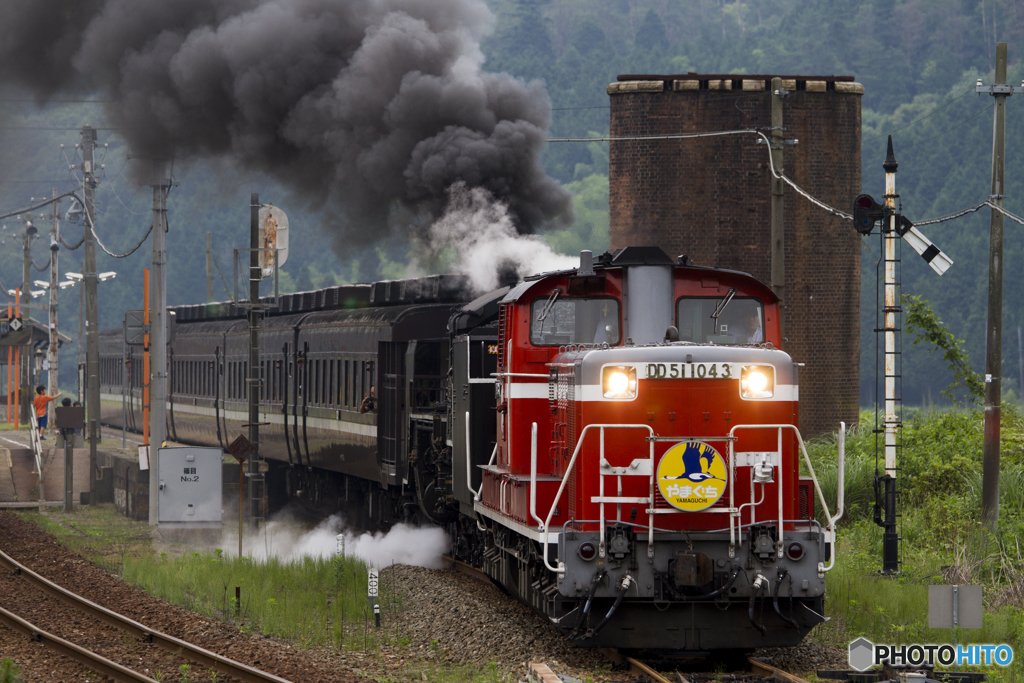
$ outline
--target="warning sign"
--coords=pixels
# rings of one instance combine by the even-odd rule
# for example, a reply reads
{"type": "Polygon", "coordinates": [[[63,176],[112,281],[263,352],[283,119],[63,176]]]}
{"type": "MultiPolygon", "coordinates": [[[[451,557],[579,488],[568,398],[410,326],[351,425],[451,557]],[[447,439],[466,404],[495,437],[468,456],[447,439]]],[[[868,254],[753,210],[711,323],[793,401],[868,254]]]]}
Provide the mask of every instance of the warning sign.
{"type": "Polygon", "coordinates": [[[701,511],[711,506],[718,501],[725,492],[728,475],[725,460],[715,448],[704,442],[690,441],[676,444],[665,453],[658,466],[657,475],[658,488],[663,498],[672,506],[683,511],[701,511]]]}

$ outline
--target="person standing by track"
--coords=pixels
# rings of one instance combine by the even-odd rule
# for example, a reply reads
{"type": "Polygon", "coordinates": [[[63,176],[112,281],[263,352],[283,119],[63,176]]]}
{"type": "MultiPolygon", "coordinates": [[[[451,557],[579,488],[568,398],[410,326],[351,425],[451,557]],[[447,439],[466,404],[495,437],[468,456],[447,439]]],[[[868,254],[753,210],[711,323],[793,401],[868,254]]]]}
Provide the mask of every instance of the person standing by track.
{"type": "Polygon", "coordinates": [[[58,392],[55,396],[49,396],[45,395],[45,388],[43,384],[36,387],[36,395],[33,399],[33,404],[40,436],[40,439],[45,439],[44,432],[47,426],[48,419],[47,412],[47,404],[62,395],[62,392],[58,392]]]}

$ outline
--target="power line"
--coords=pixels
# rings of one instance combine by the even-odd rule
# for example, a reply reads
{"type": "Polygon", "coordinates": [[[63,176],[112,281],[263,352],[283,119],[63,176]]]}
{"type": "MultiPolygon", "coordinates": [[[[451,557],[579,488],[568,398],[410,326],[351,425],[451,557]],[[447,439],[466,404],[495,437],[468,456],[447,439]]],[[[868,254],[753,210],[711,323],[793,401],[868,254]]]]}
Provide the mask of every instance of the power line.
{"type": "MultiPolygon", "coordinates": [[[[0,130],[28,130],[51,131],[78,131],[82,128],[62,127],[30,126],[0,126],[0,130]]],[[[94,128],[94,130],[101,131],[118,131],[122,129],[118,128],[114,128],[94,128]]]]}
{"type": "Polygon", "coordinates": [[[914,223],[915,226],[920,226],[940,223],[955,219],[977,211],[986,206],[1000,213],[1006,217],[1024,226],[1024,219],[1000,207],[989,200],[986,200],[973,206],[955,213],[928,220],[914,223]]]}
{"type": "Polygon", "coordinates": [[[127,252],[122,254],[118,254],[111,251],[104,245],[102,243],[93,228],[91,219],[88,226],[91,233],[96,240],[97,244],[110,256],[116,258],[124,258],[131,255],[141,247],[153,230],[153,225],[152,222],[145,234],[136,245],[127,252]]]}
{"type": "MultiPolygon", "coordinates": [[[[740,130],[677,134],[641,136],[625,136],[590,138],[563,138],[549,139],[550,142],[635,141],[691,139],[746,134],[753,134],[764,140],[766,147],[769,151],[769,169],[773,176],[783,181],[804,198],[829,213],[846,220],[854,220],[852,215],[828,205],[804,190],[784,174],[776,171],[770,152],[769,140],[762,131],[751,129],[740,130]]],[[[937,218],[914,223],[915,227],[939,223],[954,219],[988,206],[1014,221],[1024,226],[1024,218],[1019,217],[989,201],[985,201],[958,212],[937,218]]],[[[969,119],[957,125],[964,125],[969,119]]],[[[972,119],[984,112],[975,115],[972,119]]]]}
{"type": "MultiPolygon", "coordinates": [[[[53,104],[80,103],[111,103],[112,101],[108,100],[86,99],[65,99],[61,100],[48,100],[41,103],[42,106],[53,104]]],[[[31,103],[40,104],[38,100],[29,98],[0,98],[0,103],[31,103]]]]}
{"type": "Polygon", "coordinates": [[[917,142],[909,145],[905,145],[901,147],[901,151],[929,142],[945,135],[946,134],[967,123],[981,115],[993,109],[995,106],[994,104],[982,110],[972,116],[937,135],[922,141],[917,142]]]}
{"type": "Polygon", "coordinates": [[[211,257],[221,279],[224,290],[229,299],[234,300],[234,298],[232,294],[229,290],[225,279],[214,254],[211,253],[211,257]]]}
{"type": "Polygon", "coordinates": [[[85,233],[83,228],[83,235],[81,239],[73,246],[69,244],[64,240],[63,235],[58,234],[58,238],[61,244],[66,248],[71,251],[73,251],[80,247],[84,242],[85,238],[85,233]]]}

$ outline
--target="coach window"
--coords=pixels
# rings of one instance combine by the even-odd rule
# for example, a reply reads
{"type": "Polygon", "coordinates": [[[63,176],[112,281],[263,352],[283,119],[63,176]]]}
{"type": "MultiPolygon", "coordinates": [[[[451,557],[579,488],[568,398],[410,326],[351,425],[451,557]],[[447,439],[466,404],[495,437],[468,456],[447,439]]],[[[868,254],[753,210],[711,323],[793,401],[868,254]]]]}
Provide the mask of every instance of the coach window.
{"type": "Polygon", "coordinates": [[[322,381],[321,368],[322,363],[320,359],[315,360],[315,374],[312,401],[314,404],[318,404],[322,403],[321,396],[322,381]]]}
{"type": "Polygon", "coordinates": [[[343,392],[343,404],[346,408],[350,406],[350,392],[351,364],[350,360],[345,360],[342,380],[343,392]]]}
{"type": "Polygon", "coordinates": [[[530,328],[530,341],[535,346],[558,346],[577,343],[605,343],[617,346],[621,340],[620,309],[618,300],[609,298],[565,298],[555,295],[535,299],[531,305],[530,328]]]}
{"type": "Polygon", "coordinates": [[[335,404],[334,383],[335,360],[331,359],[329,362],[329,369],[327,374],[326,397],[326,402],[329,406],[335,404]]]}
{"type": "Polygon", "coordinates": [[[677,324],[680,340],[701,343],[740,344],[759,344],[765,341],[764,313],[761,299],[734,297],[723,306],[726,297],[682,297],[677,302],[677,324]],[[718,311],[717,317],[711,317],[718,311]]]}

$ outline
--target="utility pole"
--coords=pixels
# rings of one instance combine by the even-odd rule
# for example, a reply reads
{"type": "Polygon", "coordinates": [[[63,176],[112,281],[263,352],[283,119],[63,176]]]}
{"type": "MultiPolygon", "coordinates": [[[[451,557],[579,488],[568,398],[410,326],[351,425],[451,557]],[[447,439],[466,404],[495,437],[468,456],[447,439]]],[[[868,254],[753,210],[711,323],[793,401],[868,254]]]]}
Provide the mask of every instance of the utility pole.
{"type": "Polygon", "coordinates": [[[262,270],[259,263],[259,215],[260,205],[258,193],[252,193],[250,207],[250,269],[249,274],[250,288],[249,332],[250,332],[248,405],[249,439],[252,450],[249,460],[250,474],[249,489],[250,511],[250,524],[254,528],[258,519],[263,516],[258,500],[262,501],[262,476],[260,472],[259,441],[259,417],[258,408],[260,379],[259,366],[259,288],[262,277],[262,270]]]}
{"type": "Polygon", "coordinates": [[[79,402],[83,402],[82,370],[84,362],[84,354],[85,350],[84,339],[84,281],[78,288],[80,295],[79,318],[78,351],[78,358],[76,374],[76,380],[78,384],[78,388],[77,397],[79,402]]]}
{"type": "MultiPolygon", "coordinates": [[[[22,267],[21,290],[21,297],[25,303],[25,318],[31,320],[32,316],[32,310],[29,306],[32,302],[32,238],[36,233],[36,229],[30,217],[25,226],[25,233],[21,243],[22,267]]],[[[19,359],[21,379],[21,385],[26,388],[21,392],[21,401],[18,405],[18,412],[25,423],[36,418],[33,412],[28,406],[32,406],[32,346],[31,342],[22,347],[19,359]]]]}
{"type": "MultiPolygon", "coordinates": [[[[59,223],[57,201],[52,203],[52,218],[50,234],[50,275],[49,298],[49,342],[47,354],[48,368],[48,383],[47,395],[54,396],[58,390],[58,299],[59,285],[58,281],[59,223]]],[[[49,424],[55,425],[55,402],[49,402],[48,406],[49,424]]],[[[57,194],[55,187],[52,192],[55,198],[57,194]]]]}
{"type": "Polygon", "coordinates": [[[92,494],[97,476],[97,449],[99,438],[100,401],[99,386],[98,312],[96,242],[93,233],[95,214],[95,199],[94,150],[97,133],[91,126],[83,126],[81,133],[81,141],[83,181],[85,232],[83,274],[85,314],[86,354],[86,395],[87,431],[89,443],[89,503],[96,504],[96,496],[92,494]]]}
{"type": "MultiPolygon", "coordinates": [[[[1001,341],[1002,319],[1003,245],[1003,214],[993,207],[990,219],[990,249],[987,340],[986,354],[983,481],[982,500],[982,520],[992,533],[997,532],[999,513],[1000,425],[1001,413],[1001,341]]],[[[1007,83],[1007,43],[998,43],[996,51],[995,81],[988,91],[995,99],[992,159],[992,180],[990,201],[1002,209],[1004,192],[1005,132],[1005,99],[1013,90],[1007,83]]]]}
{"type": "Polygon", "coordinates": [[[207,232],[206,249],[206,265],[207,287],[207,302],[209,303],[213,301],[213,266],[212,243],[212,232],[207,232]]]}
{"type": "MultiPolygon", "coordinates": [[[[785,306],[785,263],[784,220],[784,185],[783,180],[772,175],[771,180],[770,226],[771,234],[771,273],[770,280],[772,289],[785,306]]],[[[772,81],[770,153],[773,166],[780,175],[783,171],[783,98],[786,93],[782,90],[782,79],[776,76],[772,81]]],[[[784,322],[783,316],[780,322],[784,322]]]]}
{"type": "Polygon", "coordinates": [[[152,186],[153,196],[153,259],[151,283],[150,322],[150,344],[151,362],[149,428],[150,494],[149,519],[150,526],[159,523],[159,450],[166,437],[167,334],[166,269],[167,258],[166,247],[167,218],[166,201],[170,181],[166,176],[166,169],[164,163],[157,163],[154,172],[159,174],[152,186]]]}
{"type": "MultiPolygon", "coordinates": [[[[22,419],[27,424],[28,420],[35,419],[34,412],[30,407],[34,393],[32,387],[33,345],[29,342],[23,346],[19,360],[22,367],[20,372],[21,382],[25,389],[21,393],[21,400],[18,409],[22,419]]],[[[37,231],[29,218],[27,222],[23,240],[23,272],[22,297],[25,303],[25,319],[32,319],[31,306],[31,241],[37,231]]]]}

